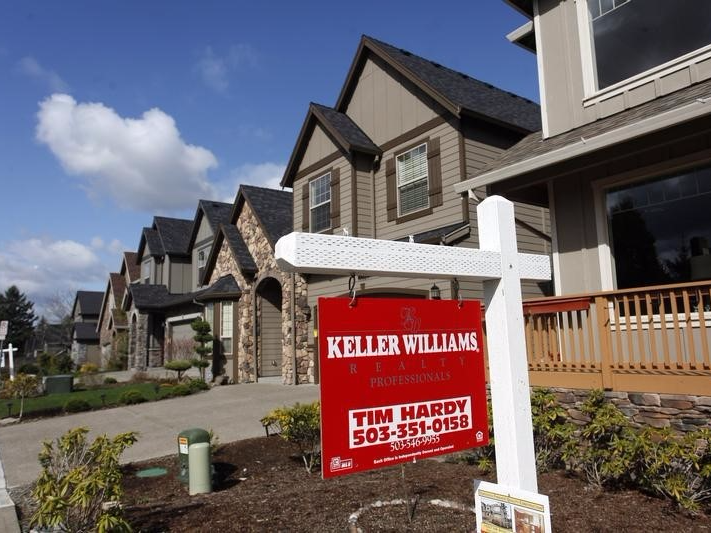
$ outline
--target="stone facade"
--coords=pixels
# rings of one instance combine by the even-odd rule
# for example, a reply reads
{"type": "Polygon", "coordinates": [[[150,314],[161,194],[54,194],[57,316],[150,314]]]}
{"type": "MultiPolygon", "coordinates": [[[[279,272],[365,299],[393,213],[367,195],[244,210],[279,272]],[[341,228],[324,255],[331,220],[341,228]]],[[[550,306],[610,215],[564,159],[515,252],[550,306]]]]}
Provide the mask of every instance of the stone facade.
{"type": "Polygon", "coordinates": [[[129,334],[129,347],[128,368],[134,368],[140,370],[145,370],[148,351],[148,315],[134,311],[135,320],[130,321],[129,334]]]}
{"type": "Polygon", "coordinates": [[[281,374],[283,384],[294,384],[294,363],[293,342],[296,344],[296,365],[297,383],[309,383],[314,381],[314,366],[312,358],[307,350],[308,334],[308,324],[304,310],[307,304],[307,283],[301,275],[295,275],[292,284],[292,275],[279,270],[274,257],[274,251],[249,203],[243,202],[236,225],[257,267],[257,273],[248,279],[240,271],[227,243],[224,241],[218,254],[210,280],[211,284],[227,274],[233,275],[243,292],[234,307],[236,330],[233,334],[233,344],[237,359],[237,375],[232,376],[235,381],[244,382],[256,380],[259,372],[259,361],[255,361],[255,332],[254,323],[260,317],[262,299],[259,295],[261,284],[270,277],[278,282],[281,288],[282,343],[281,374]],[[295,294],[295,328],[292,324],[291,315],[291,302],[295,294]]]}
{"type": "MultiPolygon", "coordinates": [[[[606,399],[618,407],[630,420],[637,427],[650,426],[656,428],[669,428],[681,432],[691,431],[705,427],[711,429],[711,396],[678,395],[651,393],[612,392],[605,391],[606,399]]],[[[551,388],[561,406],[566,409],[572,422],[582,426],[590,420],[579,408],[588,396],[588,391],[576,389],[551,388]]]]}

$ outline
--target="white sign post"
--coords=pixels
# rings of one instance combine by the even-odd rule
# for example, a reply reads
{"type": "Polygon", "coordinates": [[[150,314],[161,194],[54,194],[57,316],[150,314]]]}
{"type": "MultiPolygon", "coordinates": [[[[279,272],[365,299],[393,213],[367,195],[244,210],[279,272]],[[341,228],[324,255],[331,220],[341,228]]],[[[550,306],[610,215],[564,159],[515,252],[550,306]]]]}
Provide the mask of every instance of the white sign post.
{"type": "Polygon", "coordinates": [[[471,249],[295,232],[281,238],[276,245],[275,255],[279,267],[286,271],[343,275],[354,273],[371,276],[378,275],[418,278],[451,278],[484,280],[486,322],[498,483],[532,492],[537,492],[528,374],[524,331],[520,279],[549,280],[551,276],[549,256],[517,253],[513,204],[501,197],[491,196],[477,207],[478,226],[481,249],[471,249]]]}
{"type": "Polygon", "coordinates": [[[7,348],[0,350],[0,357],[2,357],[2,366],[4,366],[4,354],[7,353],[8,357],[10,377],[11,380],[14,380],[15,375],[14,370],[14,352],[18,352],[18,348],[13,348],[12,343],[9,343],[7,348]]]}

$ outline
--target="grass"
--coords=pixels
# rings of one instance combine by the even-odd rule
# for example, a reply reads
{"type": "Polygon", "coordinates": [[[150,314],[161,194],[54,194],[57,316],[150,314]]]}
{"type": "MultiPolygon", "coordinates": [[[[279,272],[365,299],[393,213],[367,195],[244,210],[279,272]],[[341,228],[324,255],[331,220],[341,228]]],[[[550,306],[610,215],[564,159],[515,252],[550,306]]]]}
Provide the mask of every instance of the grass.
{"type": "MultiPolygon", "coordinates": [[[[107,385],[85,390],[79,390],[69,393],[52,394],[29,398],[25,398],[23,417],[30,415],[53,415],[63,412],[65,404],[71,399],[84,400],[90,405],[92,410],[105,407],[122,405],[119,400],[124,393],[131,390],[136,390],[148,401],[154,401],[169,397],[172,387],[166,386],[160,386],[156,383],[149,382],[147,383],[138,383],[107,385]]],[[[20,399],[15,399],[0,400],[0,412],[2,417],[8,416],[8,404],[12,404],[11,409],[11,416],[18,416],[20,407],[20,399]]]]}

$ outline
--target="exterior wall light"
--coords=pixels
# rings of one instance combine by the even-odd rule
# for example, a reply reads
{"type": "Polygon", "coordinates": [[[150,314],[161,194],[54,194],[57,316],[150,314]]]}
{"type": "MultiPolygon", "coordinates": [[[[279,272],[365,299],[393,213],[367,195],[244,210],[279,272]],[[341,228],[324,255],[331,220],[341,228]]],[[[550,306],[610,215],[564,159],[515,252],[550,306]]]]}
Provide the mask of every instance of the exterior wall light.
{"type": "Polygon", "coordinates": [[[440,300],[441,298],[441,294],[440,289],[436,284],[432,284],[434,285],[430,288],[430,299],[435,300],[440,300]]]}

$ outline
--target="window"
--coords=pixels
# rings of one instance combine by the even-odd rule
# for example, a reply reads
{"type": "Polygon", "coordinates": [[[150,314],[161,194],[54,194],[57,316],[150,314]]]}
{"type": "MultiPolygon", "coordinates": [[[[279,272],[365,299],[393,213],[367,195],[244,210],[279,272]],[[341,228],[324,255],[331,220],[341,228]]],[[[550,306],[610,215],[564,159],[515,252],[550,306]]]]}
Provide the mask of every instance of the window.
{"type": "Polygon", "coordinates": [[[232,354],[233,348],[232,349],[233,326],[233,302],[223,302],[221,305],[221,341],[223,354],[232,354]]]}
{"type": "Polygon", "coordinates": [[[210,249],[200,249],[197,254],[197,274],[198,278],[196,283],[199,287],[201,285],[206,263],[208,251],[210,249]]]}
{"type": "Polygon", "coordinates": [[[314,180],[309,183],[310,231],[315,233],[329,229],[331,226],[331,174],[329,173],[314,180]]]}
{"type": "MultiPolygon", "coordinates": [[[[212,332],[216,331],[215,330],[214,315],[214,304],[211,302],[205,303],[203,319],[209,324],[212,332]]],[[[212,348],[213,342],[211,341],[205,345],[210,348],[212,348]]]]}
{"type": "Polygon", "coordinates": [[[151,260],[147,260],[142,263],[142,272],[141,276],[144,284],[146,284],[150,283],[151,260]]]}
{"type": "Polygon", "coordinates": [[[685,173],[645,181],[610,189],[606,193],[608,224],[618,289],[711,279],[711,218],[707,215],[711,209],[711,167],[689,171],[685,173]]]}
{"type": "Polygon", "coordinates": [[[396,157],[398,206],[398,212],[400,216],[429,207],[427,143],[424,143],[396,157]]]}
{"type": "Polygon", "coordinates": [[[598,90],[602,89],[711,44],[711,2],[704,0],[587,0],[590,28],[593,63],[598,90]]]}

